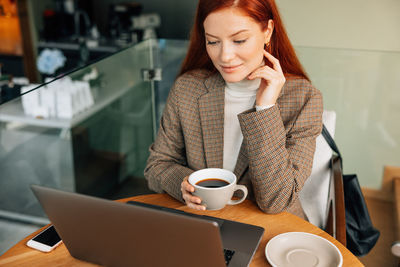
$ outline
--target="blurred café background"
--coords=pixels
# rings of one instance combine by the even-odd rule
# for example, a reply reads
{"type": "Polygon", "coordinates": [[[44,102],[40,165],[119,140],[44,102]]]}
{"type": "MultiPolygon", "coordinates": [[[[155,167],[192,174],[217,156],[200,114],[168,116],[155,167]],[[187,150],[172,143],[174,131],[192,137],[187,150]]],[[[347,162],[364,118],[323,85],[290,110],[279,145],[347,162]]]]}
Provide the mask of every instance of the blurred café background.
{"type": "MultiPolygon", "coordinates": [[[[139,0],[130,2],[114,0],[0,0],[0,254],[48,221],[29,188],[29,184],[39,184],[111,199],[115,199],[152,192],[147,188],[143,175],[149,145],[153,142],[165,101],[185,53],[197,2],[193,0],[139,0]]],[[[324,99],[324,109],[336,111],[336,128],[335,139],[344,157],[344,173],[357,173],[369,206],[372,219],[383,234],[376,248],[368,255],[370,266],[386,266],[387,261],[396,262],[390,252],[390,247],[398,222],[393,214],[395,204],[391,182],[393,176],[400,177],[400,2],[391,0],[362,0],[346,1],[306,0],[302,1],[276,0],[291,39],[298,55],[315,87],[322,91],[324,99]]]]}

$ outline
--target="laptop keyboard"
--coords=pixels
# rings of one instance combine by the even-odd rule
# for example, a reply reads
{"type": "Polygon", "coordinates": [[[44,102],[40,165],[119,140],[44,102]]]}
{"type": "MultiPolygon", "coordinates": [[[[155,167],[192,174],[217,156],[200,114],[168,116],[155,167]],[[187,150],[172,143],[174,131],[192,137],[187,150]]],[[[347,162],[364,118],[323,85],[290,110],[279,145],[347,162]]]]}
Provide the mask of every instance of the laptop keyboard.
{"type": "Polygon", "coordinates": [[[225,262],[227,266],[228,266],[235,252],[236,251],[225,249],[224,248],[224,252],[225,262]]]}

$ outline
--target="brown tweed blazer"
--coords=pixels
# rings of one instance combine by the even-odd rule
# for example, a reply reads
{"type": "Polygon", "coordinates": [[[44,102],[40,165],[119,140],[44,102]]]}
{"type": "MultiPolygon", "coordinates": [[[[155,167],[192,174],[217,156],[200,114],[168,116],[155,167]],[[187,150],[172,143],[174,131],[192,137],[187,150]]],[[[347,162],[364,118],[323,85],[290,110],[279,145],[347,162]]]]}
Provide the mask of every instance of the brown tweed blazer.
{"type": "MultiPolygon", "coordinates": [[[[304,218],[304,213],[298,198],[298,194],[311,172],[316,138],[322,130],[322,119],[323,105],[321,93],[305,79],[293,78],[287,80],[274,107],[256,112],[254,108],[239,114],[238,117],[243,135],[243,141],[234,172],[238,178],[238,183],[246,185],[249,191],[249,198],[256,201],[260,209],[267,213],[275,213],[287,211],[304,218]]],[[[165,192],[183,202],[180,187],[184,177],[199,169],[216,167],[223,168],[224,94],[225,83],[219,73],[211,74],[207,71],[195,70],[178,77],[169,94],[160,124],[157,138],[150,148],[150,154],[144,174],[148,182],[149,188],[157,192],[165,192]]]]}

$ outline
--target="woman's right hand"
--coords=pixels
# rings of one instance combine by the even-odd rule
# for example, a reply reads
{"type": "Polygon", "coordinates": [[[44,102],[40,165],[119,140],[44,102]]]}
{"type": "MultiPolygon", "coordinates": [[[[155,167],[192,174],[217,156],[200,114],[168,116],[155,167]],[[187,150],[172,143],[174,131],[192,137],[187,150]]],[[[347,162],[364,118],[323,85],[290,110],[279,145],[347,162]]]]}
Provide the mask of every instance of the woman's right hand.
{"type": "Polygon", "coordinates": [[[192,195],[195,189],[188,181],[188,176],[186,176],[181,184],[181,186],[182,196],[187,206],[193,209],[198,210],[204,210],[207,208],[203,205],[200,205],[201,201],[201,200],[199,197],[195,196],[192,195]]]}

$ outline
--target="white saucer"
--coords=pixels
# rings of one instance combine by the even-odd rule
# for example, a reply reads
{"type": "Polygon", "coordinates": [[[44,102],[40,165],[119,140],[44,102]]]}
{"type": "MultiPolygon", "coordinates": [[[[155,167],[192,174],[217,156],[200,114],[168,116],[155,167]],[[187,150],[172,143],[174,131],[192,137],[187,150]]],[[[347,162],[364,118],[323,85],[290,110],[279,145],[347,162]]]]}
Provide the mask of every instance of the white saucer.
{"type": "Polygon", "coordinates": [[[319,236],[313,234],[302,232],[288,232],[286,233],[280,234],[272,238],[267,244],[265,250],[266,257],[269,263],[274,267],[322,267],[329,266],[342,267],[343,259],[341,253],[335,245],[329,241],[319,236]]]}

